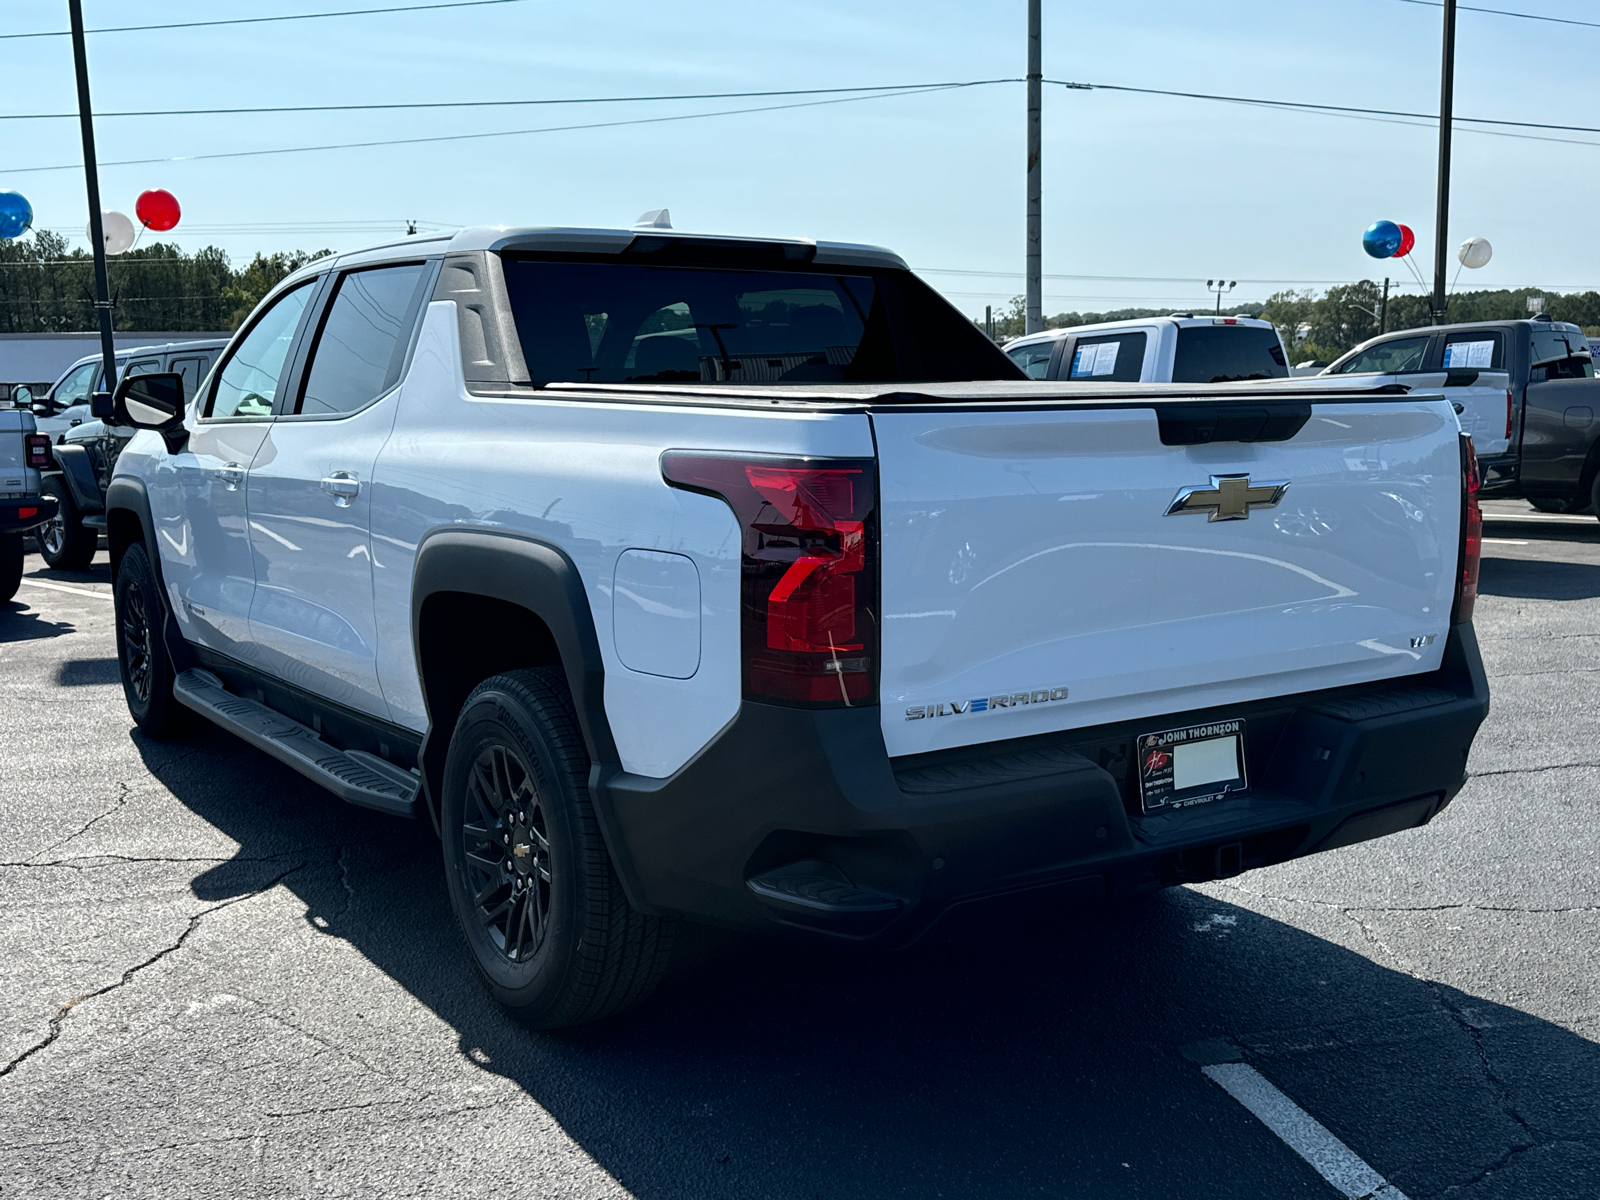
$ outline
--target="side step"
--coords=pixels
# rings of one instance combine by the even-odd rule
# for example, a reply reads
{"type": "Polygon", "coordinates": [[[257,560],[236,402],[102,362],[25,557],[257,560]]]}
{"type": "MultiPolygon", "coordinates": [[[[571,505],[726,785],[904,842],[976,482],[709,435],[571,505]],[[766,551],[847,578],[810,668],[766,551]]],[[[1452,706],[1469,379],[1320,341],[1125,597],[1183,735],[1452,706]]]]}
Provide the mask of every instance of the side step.
{"type": "Polygon", "coordinates": [[[182,671],[174,682],[174,695],[186,706],[331,791],[344,801],[399,816],[415,817],[420,781],[414,774],[379,757],[359,751],[343,751],[326,744],[313,730],[262,704],[228,692],[218,677],[199,668],[182,671]]]}

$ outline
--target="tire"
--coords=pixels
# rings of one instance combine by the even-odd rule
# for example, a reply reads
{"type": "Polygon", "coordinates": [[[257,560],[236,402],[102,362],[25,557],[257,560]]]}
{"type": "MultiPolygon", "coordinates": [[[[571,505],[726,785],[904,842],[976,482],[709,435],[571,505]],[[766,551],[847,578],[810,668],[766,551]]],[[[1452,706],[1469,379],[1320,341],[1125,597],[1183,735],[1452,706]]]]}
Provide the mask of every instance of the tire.
{"type": "Polygon", "coordinates": [[[655,988],[669,961],[676,922],[639,913],[628,902],[602,839],[588,793],[588,758],[563,676],[551,668],[502,673],[480,684],[466,700],[448,748],[440,813],[445,870],[452,906],[484,980],[496,1000],[516,1017],[537,1028],[554,1029],[608,1017],[642,1000],[655,988]]]}
{"type": "Polygon", "coordinates": [[[42,557],[51,568],[66,571],[83,571],[91,564],[97,550],[98,536],[96,531],[85,528],[81,522],[81,515],[63,478],[58,475],[47,475],[42,482],[40,495],[54,497],[58,500],[58,515],[35,531],[42,557]]]}
{"type": "Polygon", "coordinates": [[[193,728],[197,719],[173,696],[174,671],[163,636],[165,618],[157,580],[143,545],[133,544],[123,555],[115,577],[114,596],[119,670],[130,714],[141,732],[155,738],[172,738],[193,728]]]}
{"type": "Polygon", "coordinates": [[[15,595],[19,588],[23,573],[24,559],[23,537],[19,534],[0,534],[0,604],[9,602],[15,595]]]}

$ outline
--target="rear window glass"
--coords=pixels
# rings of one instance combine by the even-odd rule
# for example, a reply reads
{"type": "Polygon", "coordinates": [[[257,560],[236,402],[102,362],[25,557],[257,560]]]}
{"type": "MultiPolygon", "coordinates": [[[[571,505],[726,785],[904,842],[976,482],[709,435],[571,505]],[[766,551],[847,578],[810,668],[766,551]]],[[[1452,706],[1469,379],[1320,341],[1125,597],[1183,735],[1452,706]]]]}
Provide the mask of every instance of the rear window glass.
{"type": "Polygon", "coordinates": [[[611,262],[557,262],[507,257],[505,277],[526,365],[533,383],[738,384],[797,384],[1021,378],[1012,363],[970,322],[911,275],[639,265],[611,262]]]}
{"type": "Polygon", "coordinates": [[[1066,377],[1070,379],[1094,379],[1104,382],[1138,382],[1141,378],[1147,336],[1143,331],[1122,334],[1080,337],[1075,345],[1071,362],[1066,371],[1066,377]]]}
{"type": "Polygon", "coordinates": [[[1582,333],[1575,330],[1559,328],[1552,331],[1534,330],[1531,335],[1530,381],[1536,382],[1563,379],[1594,377],[1594,370],[1587,340],[1582,333]]]}
{"type": "Polygon", "coordinates": [[[1182,326],[1178,331],[1173,381],[1183,383],[1214,383],[1288,377],[1289,371],[1285,355],[1274,329],[1242,325],[1182,326]]]}
{"type": "Polygon", "coordinates": [[[1447,370],[1472,369],[1504,369],[1503,336],[1497,331],[1476,331],[1446,335],[1441,366],[1447,370]]]}

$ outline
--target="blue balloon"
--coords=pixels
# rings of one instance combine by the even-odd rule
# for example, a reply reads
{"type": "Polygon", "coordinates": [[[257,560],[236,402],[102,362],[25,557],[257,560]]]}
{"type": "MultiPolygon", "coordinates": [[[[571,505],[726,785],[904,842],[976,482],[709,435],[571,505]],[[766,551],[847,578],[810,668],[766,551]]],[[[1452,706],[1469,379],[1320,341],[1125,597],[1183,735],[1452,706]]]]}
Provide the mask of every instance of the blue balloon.
{"type": "Polygon", "coordinates": [[[1398,225],[1386,220],[1381,220],[1371,225],[1364,233],[1362,241],[1363,247],[1370,256],[1378,259],[1393,257],[1399,249],[1403,240],[1403,235],[1398,225]]]}
{"type": "Polygon", "coordinates": [[[0,239],[13,239],[20,236],[31,227],[33,211],[28,201],[20,193],[0,188],[0,239]]]}

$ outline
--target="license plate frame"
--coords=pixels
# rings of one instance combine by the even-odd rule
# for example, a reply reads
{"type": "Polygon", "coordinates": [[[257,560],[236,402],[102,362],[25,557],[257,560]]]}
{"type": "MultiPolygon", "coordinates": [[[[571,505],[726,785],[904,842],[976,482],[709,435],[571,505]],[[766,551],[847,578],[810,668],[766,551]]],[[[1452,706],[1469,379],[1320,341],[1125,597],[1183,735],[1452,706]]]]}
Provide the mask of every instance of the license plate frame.
{"type": "Polygon", "coordinates": [[[1171,812],[1216,801],[1248,790],[1244,719],[1232,719],[1139,734],[1136,739],[1136,756],[1142,811],[1146,814],[1171,812]],[[1233,774],[1227,775],[1226,743],[1232,740],[1233,774]]]}

